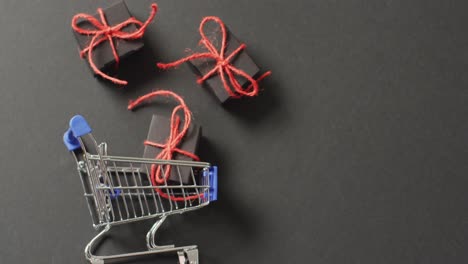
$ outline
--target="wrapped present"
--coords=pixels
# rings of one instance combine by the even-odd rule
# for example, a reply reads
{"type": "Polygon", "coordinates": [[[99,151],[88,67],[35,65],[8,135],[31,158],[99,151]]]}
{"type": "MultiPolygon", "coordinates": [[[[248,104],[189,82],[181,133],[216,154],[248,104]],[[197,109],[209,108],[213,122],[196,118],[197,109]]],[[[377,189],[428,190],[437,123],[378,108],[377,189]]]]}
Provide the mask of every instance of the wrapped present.
{"type": "Polygon", "coordinates": [[[214,93],[222,104],[232,98],[238,98],[244,96],[258,96],[259,88],[258,82],[272,73],[268,71],[264,74],[260,74],[260,70],[245,49],[246,45],[240,42],[228,29],[218,17],[205,17],[202,21],[199,29],[201,36],[200,45],[194,49],[192,54],[187,57],[171,63],[158,63],[158,67],[162,69],[166,69],[179,66],[181,64],[186,62],[190,64],[197,74],[203,76],[198,79],[198,83],[205,83],[214,93]]]}
{"type": "Polygon", "coordinates": [[[148,25],[155,17],[157,10],[157,4],[151,4],[151,13],[146,22],[142,22],[131,16],[125,2],[121,1],[105,9],[98,8],[97,14],[92,15],[81,13],[74,16],[72,22],[72,27],[81,52],[79,53],[83,57],[87,57],[89,64],[95,75],[100,76],[117,84],[126,85],[126,81],[115,78],[108,75],[118,66],[120,60],[130,55],[143,48],[144,45],[142,37],[148,25]]]}
{"type": "MultiPolygon", "coordinates": [[[[176,130],[171,131],[174,127],[171,119],[160,115],[153,115],[150,125],[147,138],[145,142],[145,147],[143,157],[145,158],[154,159],[159,157],[160,159],[171,151],[173,152],[171,159],[174,160],[179,160],[194,161],[194,155],[197,151],[198,143],[201,136],[201,127],[193,122],[189,125],[188,129],[182,139],[174,147],[176,134],[180,131],[180,124],[177,125],[176,130]],[[188,155],[185,153],[191,153],[188,155]]],[[[183,167],[181,166],[176,169],[174,167],[170,169],[170,175],[166,176],[166,180],[171,182],[188,184],[193,182],[191,170],[191,167],[183,167]]],[[[164,173],[168,173],[165,170],[164,173]]]]}

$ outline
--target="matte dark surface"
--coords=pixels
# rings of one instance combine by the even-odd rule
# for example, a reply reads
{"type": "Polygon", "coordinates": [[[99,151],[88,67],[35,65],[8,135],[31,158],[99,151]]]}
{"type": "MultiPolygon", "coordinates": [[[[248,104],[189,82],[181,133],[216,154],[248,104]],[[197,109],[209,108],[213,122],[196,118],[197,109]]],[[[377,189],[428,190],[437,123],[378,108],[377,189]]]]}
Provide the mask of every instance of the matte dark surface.
{"type": "MultiPolygon", "coordinates": [[[[0,4],[0,77],[1,83],[0,110],[0,165],[2,172],[0,187],[0,263],[84,263],[83,248],[94,234],[73,162],[60,140],[69,119],[75,113],[86,115],[98,139],[108,141],[110,154],[140,156],[152,113],[170,110],[156,103],[133,112],[125,110],[128,101],[154,89],[172,89],[184,96],[206,138],[200,143],[200,154],[204,159],[220,166],[220,187],[219,202],[199,211],[170,219],[162,234],[162,243],[199,244],[202,263],[370,263],[466,263],[468,259],[467,161],[468,149],[468,45],[466,1],[316,1],[236,0],[187,1],[161,0],[159,14],[145,37],[145,49],[121,65],[120,76],[130,81],[128,88],[120,89],[92,77],[86,64],[80,60],[69,22],[74,13],[91,10],[109,2],[101,0],[65,1],[61,0],[33,1],[2,0],[0,4]],[[155,69],[155,62],[177,59],[185,48],[194,46],[199,22],[206,15],[219,15],[240,39],[247,43],[249,53],[259,65],[274,72],[264,83],[261,96],[222,107],[210,92],[196,85],[194,76],[188,67],[161,73],[155,69]]],[[[106,245],[108,249],[117,252],[144,247],[144,234],[151,224],[146,222],[118,228],[106,245]]],[[[150,1],[128,2],[130,12],[143,20],[148,16],[150,1]]],[[[155,258],[145,263],[176,263],[176,259],[168,257],[159,262],[155,258]]]]}

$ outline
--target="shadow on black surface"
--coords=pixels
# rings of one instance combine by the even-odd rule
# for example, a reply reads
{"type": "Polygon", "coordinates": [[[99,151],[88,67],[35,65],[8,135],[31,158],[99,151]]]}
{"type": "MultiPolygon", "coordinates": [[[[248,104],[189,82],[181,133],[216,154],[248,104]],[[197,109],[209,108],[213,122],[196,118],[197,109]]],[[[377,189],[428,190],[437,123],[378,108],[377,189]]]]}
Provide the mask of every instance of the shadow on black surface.
{"type": "MultiPolygon", "coordinates": [[[[245,239],[254,237],[256,229],[255,213],[247,207],[240,206],[236,201],[241,200],[240,197],[234,197],[230,196],[235,188],[233,183],[229,180],[237,175],[229,175],[229,169],[223,169],[230,166],[226,163],[227,159],[220,150],[215,147],[207,138],[202,137],[200,141],[199,154],[200,158],[209,162],[214,165],[219,165],[219,170],[218,174],[219,180],[218,193],[221,194],[220,200],[210,204],[208,208],[203,209],[208,212],[194,214],[196,219],[193,221],[207,222],[206,217],[210,217],[210,222],[221,222],[233,228],[231,231],[237,235],[241,235],[245,239]]],[[[226,230],[218,230],[221,232],[226,232],[226,230]]]]}
{"type": "MultiPolygon", "coordinates": [[[[234,195],[236,186],[231,179],[237,175],[231,175],[229,172],[236,170],[228,169],[229,165],[225,162],[229,160],[226,155],[206,138],[202,137],[199,144],[199,155],[202,160],[208,161],[213,165],[219,166],[218,176],[219,180],[218,186],[219,200],[212,203],[206,208],[187,215],[186,221],[190,221],[191,225],[196,226],[201,226],[204,230],[209,229],[209,234],[213,234],[215,238],[221,234],[226,238],[230,238],[232,246],[238,243],[248,243],[258,237],[258,227],[260,219],[252,207],[242,206],[246,203],[238,203],[243,199],[234,195]]],[[[205,249],[203,247],[200,251],[200,256],[201,262],[214,263],[224,263],[223,259],[216,259],[209,255],[209,248],[205,249]]],[[[213,239],[208,245],[213,246],[213,239]]],[[[233,251],[230,248],[229,252],[233,251]]]]}
{"type": "MultiPolygon", "coordinates": [[[[251,98],[230,99],[223,106],[224,109],[237,118],[249,124],[247,125],[255,125],[262,122],[264,120],[269,116],[282,116],[275,114],[283,108],[281,96],[278,92],[281,91],[272,77],[270,76],[260,82],[259,83],[260,90],[258,96],[251,98]]],[[[276,122],[281,122],[281,119],[276,119],[276,122]]]]}

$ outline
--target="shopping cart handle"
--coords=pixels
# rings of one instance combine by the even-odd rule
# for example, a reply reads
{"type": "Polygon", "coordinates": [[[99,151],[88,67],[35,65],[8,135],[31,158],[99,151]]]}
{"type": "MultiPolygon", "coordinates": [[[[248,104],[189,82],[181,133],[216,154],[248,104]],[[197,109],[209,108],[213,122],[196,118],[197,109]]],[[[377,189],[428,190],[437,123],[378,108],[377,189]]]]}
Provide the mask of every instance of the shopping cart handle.
{"type": "Polygon", "coordinates": [[[91,133],[92,130],[86,121],[83,117],[79,115],[75,115],[70,121],[69,126],[70,126],[68,130],[64,133],[63,140],[65,145],[69,151],[73,151],[80,148],[80,146],[79,142],[77,138],[85,135],[91,133]]]}
{"type": "Polygon", "coordinates": [[[68,129],[64,134],[63,139],[65,145],[69,151],[75,151],[75,150],[80,148],[80,146],[79,142],[75,136],[74,136],[72,131],[70,130],[72,129],[68,129]]]}
{"type": "Polygon", "coordinates": [[[216,166],[211,166],[209,169],[209,174],[208,172],[210,188],[209,189],[209,201],[216,201],[218,197],[218,174],[217,176],[218,171],[218,167],[216,166]]]}
{"type": "Polygon", "coordinates": [[[83,116],[79,115],[75,115],[75,116],[71,118],[69,125],[72,132],[75,137],[81,137],[92,132],[92,130],[83,116]]]}

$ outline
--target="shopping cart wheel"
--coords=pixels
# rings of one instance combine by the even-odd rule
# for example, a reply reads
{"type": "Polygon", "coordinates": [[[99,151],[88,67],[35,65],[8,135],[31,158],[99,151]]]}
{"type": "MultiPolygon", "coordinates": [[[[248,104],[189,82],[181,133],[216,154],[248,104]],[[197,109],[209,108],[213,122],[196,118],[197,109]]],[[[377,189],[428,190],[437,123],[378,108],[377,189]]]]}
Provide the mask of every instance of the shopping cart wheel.
{"type": "Polygon", "coordinates": [[[195,249],[187,249],[182,251],[178,251],[177,253],[179,258],[179,263],[182,264],[198,264],[198,249],[194,248],[195,249]]]}

